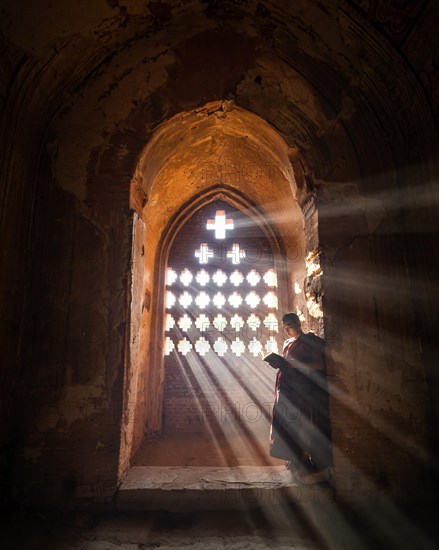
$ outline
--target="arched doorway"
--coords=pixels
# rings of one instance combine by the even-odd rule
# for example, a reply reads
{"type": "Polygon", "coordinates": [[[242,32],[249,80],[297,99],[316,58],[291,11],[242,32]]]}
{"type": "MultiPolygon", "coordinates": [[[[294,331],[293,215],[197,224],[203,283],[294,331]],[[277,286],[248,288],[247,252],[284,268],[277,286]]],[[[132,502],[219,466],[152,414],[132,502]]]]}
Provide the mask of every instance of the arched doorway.
{"type": "Polygon", "coordinates": [[[280,286],[284,286],[284,266],[279,257],[277,241],[274,250],[267,235],[255,220],[223,198],[217,198],[192,213],[173,240],[167,261],[165,311],[164,380],[161,440],[145,450],[143,462],[156,464],[213,465],[229,466],[247,464],[267,465],[280,462],[269,458],[267,450],[275,373],[261,358],[270,351],[278,351],[281,340],[279,329],[278,268],[280,286]]]}
{"type": "MultiPolygon", "coordinates": [[[[166,275],[174,241],[191,218],[208,205],[220,200],[226,203],[208,213],[207,219],[215,221],[217,210],[226,211],[230,207],[248,218],[244,225],[251,226],[269,243],[279,283],[277,289],[278,311],[299,310],[306,315],[306,258],[309,242],[314,246],[318,239],[305,239],[305,226],[308,222],[299,205],[306,193],[298,188],[288,156],[288,147],[271,127],[258,117],[235,107],[220,117],[200,116],[198,110],[189,116],[175,118],[159,128],[140,159],[132,187],[132,206],[136,209],[133,232],[131,299],[131,319],[125,379],[124,408],[120,462],[120,476],[128,468],[134,454],[144,440],[154,439],[163,432],[164,402],[166,375],[164,360],[166,350],[164,329],[166,318],[166,275]]],[[[263,455],[268,446],[268,423],[274,383],[266,382],[265,429],[261,421],[262,439],[256,438],[263,455]]],[[[192,261],[202,254],[201,245],[207,242],[203,237],[191,252],[192,261]]],[[[269,369],[258,357],[261,369],[269,369]]],[[[180,266],[178,278],[187,266],[180,266]]],[[[184,313],[173,321],[178,324],[184,313]]],[[[245,413],[248,417],[252,413],[248,407],[245,413]]],[[[232,355],[231,340],[227,345],[232,355]]],[[[245,275],[246,279],[252,269],[247,269],[245,275]]],[[[191,344],[194,350],[198,338],[191,344]]],[[[212,340],[210,348],[216,351],[212,340]]],[[[232,238],[231,245],[238,244],[232,238]]],[[[250,347],[244,345],[247,354],[250,347]]],[[[230,282],[231,271],[227,276],[230,282]]]]}

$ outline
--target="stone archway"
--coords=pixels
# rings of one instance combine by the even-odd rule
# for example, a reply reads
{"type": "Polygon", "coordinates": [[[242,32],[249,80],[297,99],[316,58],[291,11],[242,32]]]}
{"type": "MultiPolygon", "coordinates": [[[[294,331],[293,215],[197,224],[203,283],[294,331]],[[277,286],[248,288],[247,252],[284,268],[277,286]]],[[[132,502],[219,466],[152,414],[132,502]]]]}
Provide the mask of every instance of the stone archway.
{"type": "Polygon", "coordinates": [[[284,311],[306,302],[304,283],[306,276],[305,256],[306,250],[303,215],[296,197],[296,183],[288,155],[288,147],[270,126],[257,116],[234,106],[229,102],[220,102],[173,118],[158,129],[142,154],[132,184],[131,202],[135,210],[133,241],[133,266],[131,288],[130,352],[125,377],[125,396],[120,467],[120,476],[129,467],[130,459],[145,437],[151,437],[160,432],[162,419],[163,365],[164,273],[170,248],[177,232],[192,214],[206,204],[220,198],[227,200],[263,227],[275,253],[277,267],[282,281],[280,292],[281,309],[284,311]]]}
{"type": "Polygon", "coordinates": [[[159,419],[164,421],[160,431],[164,441],[143,449],[144,458],[151,464],[151,452],[162,455],[171,443],[179,447],[178,456],[153,459],[163,464],[194,462],[202,464],[232,465],[253,463],[268,464],[268,435],[275,374],[259,357],[259,350],[280,346],[279,319],[280,311],[290,310],[290,301],[286,286],[285,253],[275,235],[245,198],[225,189],[212,190],[192,203],[187,211],[181,214],[187,220],[177,234],[173,232],[181,217],[170,224],[162,243],[162,260],[170,259],[158,269],[160,281],[168,265],[167,295],[178,298],[175,304],[160,302],[153,316],[157,321],[157,340],[165,338],[160,357],[154,359],[161,367],[163,383],[156,389],[160,400],[159,419]],[[223,209],[236,226],[229,240],[217,242],[204,227],[206,219],[213,216],[217,208],[223,209]],[[200,238],[206,241],[212,255],[207,262],[201,264],[194,254],[200,238]],[[232,249],[232,240],[246,255],[233,262],[225,249],[232,249]],[[182,273],[192,278],[181,283],[182,273]],[[184,344],[192,349],[188,352],[178,346],[184,344]],[[160,332],[160,320],[166,319],[165,325],[160,332]],[[199,274],[210,279],[207,283],[200,279],[199,274]],[[267,281],[269,274],[276,280],[267,281]],[[277,302],[269,304],[269,298],[277,302]],[[247,413],[251,407],[253,416],[247,413]]]}

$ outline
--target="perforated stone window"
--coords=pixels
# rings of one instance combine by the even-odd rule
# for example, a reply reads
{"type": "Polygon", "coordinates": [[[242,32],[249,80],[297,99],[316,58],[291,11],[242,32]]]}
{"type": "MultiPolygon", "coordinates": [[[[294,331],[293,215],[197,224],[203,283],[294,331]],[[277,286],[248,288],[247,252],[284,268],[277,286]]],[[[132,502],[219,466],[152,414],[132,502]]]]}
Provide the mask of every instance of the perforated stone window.
{"type": "Polygon", "coordinates": [[[198,354],[202,356],[206,355],[206,354],[210,349],[210,343],[203,337],[201,337],[196,341],[195,345],[195,349],[198,354]]]}
{"type": "Polygon", "coordinates": [[[277,342],[274,338],[275,337],[270,337],[268,341],[266,342],[265,347],[266,352],[269,353],[273,352],[275,353],[279,353],[279,350],[277,342]]]}
{"type": "Polygon", "coordinates": [[[234,292],[229,296],[228,301],[231,306],[236,309],[237,308],[242,304],[242,297],[236,292],[234,292]]]}
{"type": "Polygon", "coordinates": [[[234,354],[239,357],[243,354],[246,348],[244,342],[243,342],[238,338],[237,338],[231,343],[231,348],[234,354]]]}
{"type": "Polygon", "coordinates": [[[230,325],[235,329],[236,332],[242,331],[241,330],[245,325],[243,318],[236,314],[234,314],[230,321],[230,325]]]}
{"type": "Polygon", "coordinates": [[[178,278],[178,276],[176,272],[171,268],[168,268],[167,270],[166,279],[166,283],[168,286],[172,286],[178,278]]]}
{"type": "Polygon", "coordinates": [[[171,309],[174,305],[176,301],[175,295],[170,291],[167,291],[165,301],[165,306],[167,309],[171,309]]]}
{"type": "Polygon", "coordinates": [[[196,282],[202,287],[206,286],[209,282],[210,280],[210,276],[206,270],[202,269],[201,270],[197,272],[196,278],[196,282]]]}
{"type": "Polygon", "coordinates": [[[208,305],[210,302],[210,297],[206,292],[202,291],[197,296],[195,300],[196,305],[201,309],[205,309],[208,305]]]}
{"type": "Polygon", "coordinates": [[[252,330],[256,332],[261,323],[259,316],[256,315],[252,313],[247,319],[247,324],[250,328],[252,330]]]}
{"type": "Polygon", "coordinates": [[[220,309],[224,306],[226,302],[226,298],[225,297],[221,292],[217,292],[213,297],[212,301],[215,306],[219,309],[220,309]]]}
{"type": "Polygon", "coordinates": [[[205,314],[201,314],[196,318],[195,325],[197,329],[201,332],[206,332],[210,325],[210,323],[209,316],[208,318],[205,314]]]}
{"type": "Polygon", "coordinates": [[[227,279],[227,275],[220,269],[219,269],[213,274],[212,278],[216,285],[220,287],[221,287],[226,283],[227,279]]]}
{"type": "Polygon", "coordinates": [[[177,345],[178,350],[182,355],[186,355],[192,349],[192,345],[190,341],[188,341],[186,337],[178,341],[178,347],[177,345]]]}
{"type": "Polygon", "coordinates": [[[187,309],[192,302],[193,299],[191,295],[186,291],[179,296],[179,297],[178,301],[184,309],[187,309]]]}
{"type": "Polygon", "coordinates": [[[227,343],[224,338],[220,337],[218,337],[214,344],[214,349],[216,353],[220,356],[224,356],[227,351],[228,347],[227,343]]]}
{"type": "Polygon", "coordinates": [[[255,338],[253,338],[251,342],[249,344],[249,350],[252,355],[256,357],[257,356],[262,352],[263,347],[260,341],[255,338]]]}
{"type": "Polygon", "coordinates": [[[230,275],[230,281],[234,286],[238,286],[244,281],[244,277],[240,271],[236,270],[230,275]]]}
{"type": "Polygon", "coordinates": [[[277,309],[278,305],[278,299],[274,292],[269,291],[263,298],[263,302],[270,308],[274,308],[277,309]]]}
{"type": "Polygon", "coordinates": [[[181,272],[180,276],[180,280],[183,284],[183,285],[187,287],[191,282],[193,278],[193,276],[191,272],[186,268],[181,272]]]}
{"type": "Polygon", "coordinates": [[[174,350],[175,346],[174,342],[173,341],[169,336],[166,336],[165,341],[165,355],[168,355],[174,350]]]}
{"type": "Polygon", "coordinates": [[[181,330],[185,332],[186,332],[190,329],[192,325],[192,321],[190,317],[186,314],[180,318],[178,322],[178,325],[181,330]]]}
{"type": "Polygon", "coordinates": [[[166,279],[165,355],[171,356],[175,354],[182,360],[187,357],[209,358],[212,354],[222,358],[253,358],[278,349],[279,328],[277,288],[277,278],[273,262],[273,255],[266,237],[257,224],[236,209],[220,200],[215,202],[194,214],[176,237],[170,253],[166,279]]]}
{"type": "Polygon", "coordinates": [[[220,314],[214,317],[213,321],[213,325],[220,333],[224,332],[228,322],[227,318],[220,314]]]}
{"type": "Polygon", "coordinates": [[[246,295],[245,300],[248,305],[253,309],[258,305],[261,300],[259,295],[256,292],[252,291],[246,295]]]}
{"type": "Polygon", "coordinates": [[[257,286],[261,279],[260,275],[256,270],[252,269],[248,274],[246,278],[250,285],[253,287],[257,286]]]}
{"type": "Polygon", "coordinates": [[[275,269],[270,269],[264,274],[263,278],[264,282],[270,287],[277,287],[277,276],[274,270],[275,269]]]}
{"type": "Polygon", "coordinates": [[[279,329],[279,323],[277,318],[273,313],[269,313],[265,318],[263,322],[266,327],[271,331],[269,332],[278,333],[279,329]]]}
{"type": "Polygon", "coordinates": [[[175,325],[175,320],[172,315],[168,313],[169,314],[166,314],[165,326],[165,330],[168,331],[170,331],[175,325]]]}

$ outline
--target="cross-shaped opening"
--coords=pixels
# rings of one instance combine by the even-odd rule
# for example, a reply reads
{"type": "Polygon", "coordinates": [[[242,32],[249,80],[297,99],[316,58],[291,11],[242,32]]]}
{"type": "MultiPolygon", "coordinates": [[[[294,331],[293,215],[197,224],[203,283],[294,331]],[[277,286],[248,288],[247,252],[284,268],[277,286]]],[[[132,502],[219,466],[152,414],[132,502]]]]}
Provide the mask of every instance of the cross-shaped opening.
{"type": "Polygon", "coordinates": [[[206,227],[209,230],[215,230],[215,239],[225,239],[226,235],[226,230],[232,230],[234,227],[234,223],[232,219],[227,219],[226,215],[224,210],[217,210],[214,220],[208,220],[206,227]]]}

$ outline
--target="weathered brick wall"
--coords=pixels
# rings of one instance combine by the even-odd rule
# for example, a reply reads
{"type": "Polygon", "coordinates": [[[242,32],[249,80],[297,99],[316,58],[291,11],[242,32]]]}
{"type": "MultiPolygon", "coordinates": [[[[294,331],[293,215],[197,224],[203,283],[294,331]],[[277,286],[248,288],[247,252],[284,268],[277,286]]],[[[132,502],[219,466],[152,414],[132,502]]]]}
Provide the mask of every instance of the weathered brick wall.
{"type": "Polygon", "coordinates": [[[185,375],[180,374],[178,366],[172,361],[167,362],[168,370],[166,376],[164,404],[164,434],[180,433],[207,432],[212,431],[218,434],[236,434],[237,430],[249,431],[260,436],[268,437],[268,430],[274,396],[275,371],[257,358],[254,365],[245,365],[244,361],[238,359],[234,361],[217,359],[212,352],[210,363],[208,358],[196,370],[196,382],[189,386],[187,377],[191,379],[191,368],[187,366],[185,375]]]}

